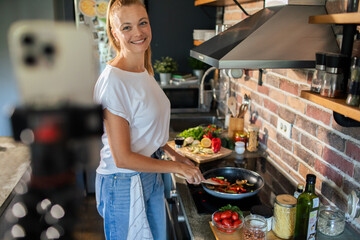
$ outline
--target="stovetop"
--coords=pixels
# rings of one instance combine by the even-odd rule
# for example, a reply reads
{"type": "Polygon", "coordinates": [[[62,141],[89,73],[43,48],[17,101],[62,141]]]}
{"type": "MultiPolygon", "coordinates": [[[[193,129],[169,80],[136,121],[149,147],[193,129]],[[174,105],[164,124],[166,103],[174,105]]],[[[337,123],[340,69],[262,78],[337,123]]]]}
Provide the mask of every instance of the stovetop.
{"type": "Polygon", "coordinates": [[[233,154],[226,158],[207,163],[199,164],[200,171],[204,172],[211,169],[223,167],[236,167],[248,169],[256,172],[263,177],[265,184],[262,190],[256,195],[238,200],[232,200],[214,197],[206,192],[201,185],[196,185],[188,184],[189,189],[197,210],[198,214],[211,214],[223,206],[229,204],[237,206],[243,211],[249,211],[253,206],[260,205],[264,205],[268,207],[272,207],[276,195],[281,194],[293,194],[296,188],[289,180],[268,161],[264,157],[244,158],[239,155],[233,154]]]}

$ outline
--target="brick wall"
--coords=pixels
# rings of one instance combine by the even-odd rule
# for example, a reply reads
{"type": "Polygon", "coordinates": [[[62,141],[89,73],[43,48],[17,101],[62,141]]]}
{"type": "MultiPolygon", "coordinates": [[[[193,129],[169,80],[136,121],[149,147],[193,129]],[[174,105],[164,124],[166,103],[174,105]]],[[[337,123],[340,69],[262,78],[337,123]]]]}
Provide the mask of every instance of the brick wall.
{"type": "MultiPolygon", "coordinates": [[[[257,84],[259,75],[257,70],[248,70],[242,78],[230,80],[231,92],[236,94],[239,103],[241,103],[246,92],[251,98],[251,110],[246,114],[245,119],[250,120],[260,127],[260,134],[261,148],[265,150],[270,160],[274,161],[294,182],[305,182],[306,173],[314,173],[317,177],[316,189],[323,203],[334,204],[343,210],[347,211],[347,196],[355,189],[360,191],[360,128],[343,128],[335,122],[331,110],[306,100],[300,97],[301,90],[309,90],[314,69],[299,70],[291,69],[265,69],[263,76],[263,86],[257,84]],[[279,117],[293,124],[291,140],[277,132],[277,122],[279,117]]],[[[224,12],[224,24],[234,24],[246,17],[237,6],[227,6],[224,12]]],[[[251,15],[263,7],[263,1],[242,5],[251,15]]],[[[350,222],[355,228],[360,229],[360,219],[350,222]]],[[[246,121],[245,127],[251,122],[246,121]]]]}

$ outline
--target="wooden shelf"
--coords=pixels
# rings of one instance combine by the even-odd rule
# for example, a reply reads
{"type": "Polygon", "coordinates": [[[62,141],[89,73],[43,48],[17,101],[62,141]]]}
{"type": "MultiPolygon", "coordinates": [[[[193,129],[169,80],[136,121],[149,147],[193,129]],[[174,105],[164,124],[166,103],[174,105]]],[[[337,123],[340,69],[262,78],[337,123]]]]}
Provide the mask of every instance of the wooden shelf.
{"type": "Polygon", "coordinates": [[[360,121],[360,108],[358,107],[354,107],[350,106],[345,103],[345,99],[332,98],[324,97],[319,94],[314,93],[309,91],[302,91],[301,93],[301,97],[315,103],[332,110],[345,116],[353,119],[357,121],[360,121]]]}
{"type": "MultiPolygon", "coordinates": [[[[224,6],[235,5],[234,1],[232,0],[195,0],[194,5],[197,6],[205,5],[210,6],[224,6]]],[[[252,2],[256,2],[260,0],[238,0],[238,1],[240,4],[252,2]]]]}
{"type": "Polygon", "coordinates": [[[192,43],[196,46],[198,46],[204,42],[203,40],[194,40],[194,43],[192,43]]]}
{"type": "Polygon", "coordinates": [[[309,19],[309,23],[316,24],[360,24],[360,14],[359,12],[355,12],[353,13],[346,13],[332,14],[324,15],[310,16],[309,19]]]}

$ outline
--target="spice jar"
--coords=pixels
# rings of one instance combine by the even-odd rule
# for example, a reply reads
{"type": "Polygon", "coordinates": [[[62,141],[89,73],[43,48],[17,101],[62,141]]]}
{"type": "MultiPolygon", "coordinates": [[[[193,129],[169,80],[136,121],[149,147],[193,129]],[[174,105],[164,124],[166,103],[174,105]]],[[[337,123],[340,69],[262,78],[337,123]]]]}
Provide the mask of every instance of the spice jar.
{"type": "Polygon", "coordinates": [[[313,76],[311,84],[311,91],[313,92],[320,93],[321,88],[323,83],[326,71],[325,72],[326,66],[326,55],[327,54],[318,52],[317,54],[316,52],[316,70],[313,76]]]}
{"type": "Polygon", "coordinates": [[[360,58],[354,57],[353,60],[350,71],[350,75],[349,92],[345,103],[351,106],[359,106],[360,100],[360,58]]]}
{"type": "Polygon", "coordinates": [[[330,236],[336,236],[340,234],[344,231],[345,225],[345,217],[343,212],[336,208],[328,205],[320,207],[319,214],[318,227],[319,231],[325,235],[330,236]]]}
{"type": "Polygon", "coordinates": [[[275,235],[280,238],[285,239],[289,239],[293,237],[295,228],[296,210],[297,199],[291,195],[285,194],[281,194],[283,195],[279,195],[275,198],[274,209],[274,214],[273,225],[272,229],[275,235]]]}
{"type": "Polygon", "coordinates": [[[320,95],[327,97],[338,97],[345,93],[346,87],[344,79],[343,69],[345,64],[347,60],[347,58],[345,55],[332,53],[333,54],[327,54],[326,57],[326,71],[322,87],[321,88],[320,95]]]}
{"type": "Polygon", "coordinates": [[[246,240],[266,240],[267,227],[267,223],[265,218],[259,215],[253,214],[252,214],[245,217],[244,222],[243,239],[246,240]]]}
{"type": "Polygon", "coordinates": [[[254,124],[250,124],[248,128],[249,137],[248,142],[247,150],[250,152],[254,152],[258,150],[258,141],[259,127],[254,124]]]}
{"type": "Polygon", "coordinates": [[[237,142],[239,141],[244,142],[245,146],[246,146],[248,139],[247,132],[245,131],[241,131],[243,130],[235,132],[235,136],[234,141],[237,142]]]}

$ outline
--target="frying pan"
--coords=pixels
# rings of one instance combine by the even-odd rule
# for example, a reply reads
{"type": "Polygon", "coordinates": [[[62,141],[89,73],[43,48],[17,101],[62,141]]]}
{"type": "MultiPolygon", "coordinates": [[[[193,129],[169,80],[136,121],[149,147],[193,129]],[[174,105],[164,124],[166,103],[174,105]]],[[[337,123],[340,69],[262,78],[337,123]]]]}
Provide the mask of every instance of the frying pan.
{"type": "Polygon", "coordinates": [[[250,187],[246,186],[244,187],[248,189],[253,191],[252,192],[248,192],[237,194],[225,193],[212,190],[207,188],[205,183],[201,183],[205,191],[211,195],[220,198],[231,199],[235,200],[244,198],[252,196],[258,193],[262,189],[264,185],[264,181],[262,177],[257,173],[253,171],[241,168],[229,167],[225,167],[223,168],[218,168],[209,170],[203,173],[204,178],[206,179],[214,177],[218,177],[220,176],[225,178],[228,182],[233,183],[237,180],[248,180],[248,184],[253,184],[255,185],[250,187]]]}

